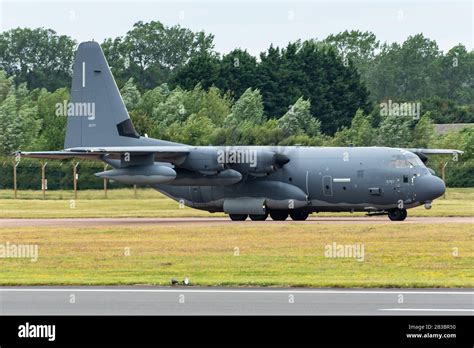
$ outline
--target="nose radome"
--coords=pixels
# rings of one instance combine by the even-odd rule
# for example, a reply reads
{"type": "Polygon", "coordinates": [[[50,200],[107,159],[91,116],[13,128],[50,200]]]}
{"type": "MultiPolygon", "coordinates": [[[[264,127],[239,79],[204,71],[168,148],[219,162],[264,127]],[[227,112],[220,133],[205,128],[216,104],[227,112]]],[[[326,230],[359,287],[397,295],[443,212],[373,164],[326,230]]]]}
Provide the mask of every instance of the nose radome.
{"type": "Polygon", "coordinates": [[[441,196],[445,193],[445,189],[446,189],[444,181],[438,177],[433,175],[427,175],[429,176],[424,176],[419,179],[417,187],[417,195],[418,201],[422,202],[429,201],[433,200],[441,196]]]}
{"type": "Polygon", "coordinates": [[[435,198],[437,198],[443,195],[445,195],[444,194],[446,190],[445,182],[440,178],[436,176],[432,176],[435,180],[434,187],[435,185],[434,192],[435,198]]]}

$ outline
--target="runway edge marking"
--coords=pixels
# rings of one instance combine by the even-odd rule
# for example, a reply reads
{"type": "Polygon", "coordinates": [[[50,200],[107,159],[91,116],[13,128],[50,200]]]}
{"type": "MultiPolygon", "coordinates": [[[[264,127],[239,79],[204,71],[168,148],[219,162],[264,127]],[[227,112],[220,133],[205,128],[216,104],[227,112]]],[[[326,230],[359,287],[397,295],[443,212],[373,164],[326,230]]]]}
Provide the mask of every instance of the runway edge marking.
{"type": "Polygon", "coordinates": [[[402,290],[398,291],[392,290],[386,291],[374,290],[376,291],[348,290],[300,290],[296,289],[268,290],[248,290],[244,289],[240,290],[234,289],[186,289],[182,288],[170,289],[129,289],[83,288],[68,288],[0,288],[0,292],[68,292],[72,291],[77,292],[131,292],[166,293],[181,293],[185,292],[190,293],[238,293],[242,294],[247,293],[276,294],[287,293],[310,294],[402,294],[425,295],[467,295],[474,296],[474,291],[412,291],[402,290]]]}

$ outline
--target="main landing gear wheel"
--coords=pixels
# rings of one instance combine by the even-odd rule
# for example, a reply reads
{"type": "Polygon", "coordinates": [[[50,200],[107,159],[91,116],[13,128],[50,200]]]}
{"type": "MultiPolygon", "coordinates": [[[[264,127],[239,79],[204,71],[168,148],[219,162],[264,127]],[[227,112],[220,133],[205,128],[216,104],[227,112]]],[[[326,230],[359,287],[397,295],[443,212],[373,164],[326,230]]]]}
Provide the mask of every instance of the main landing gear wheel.
{"type": "Polygon", "coordinates": [[[390,220],[395,221],[402,221],[406,219],[407,215],[407,211],[406,209],[402,209],[397,208],[393,209],[390,209],[388,212],[388,216],[390,220]]]}
{"type": "Polygon", "coordinates": [[[268,213],[264,213],[266,214],[260,214],[256,215],[250,214],[249,216],[251,220],[256,221],[263,221],[267,219],[268,215],[268,213]]]}
{"type": "Polygon", "coordinates": [[[272,211],[274,212],[270,212],[270,215],[273,220],[278,221],[282,221],[286,220],[288,216],[288,212],[284,211],[272,211]]]}
{"type": "Polygon", "coordinates": [[[244,214],[229,214],[230,219],[233,221],[244,221],[246,220],[248,215],[244,214]]]}
{"type": "Polygon", "coordinates": [[[309,214],[308,212],[302,211],[293,211],[291,212],[290,213],[290,218],[291,216],[292,220],[299,221],[303,221],[307,219],[309,214]]]}

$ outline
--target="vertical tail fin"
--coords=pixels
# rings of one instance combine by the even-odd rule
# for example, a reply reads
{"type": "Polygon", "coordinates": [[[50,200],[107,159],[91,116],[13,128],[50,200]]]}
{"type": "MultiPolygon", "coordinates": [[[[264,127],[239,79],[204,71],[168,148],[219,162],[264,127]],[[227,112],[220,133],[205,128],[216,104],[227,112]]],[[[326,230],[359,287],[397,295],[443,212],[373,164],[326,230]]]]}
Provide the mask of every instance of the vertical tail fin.
{"type": "Polygon", "coordinates": [[[84,42],[79,45],[75,55],[70,102],[67,106],[67,127],[64,148],[99,146],[124,146],[136,144],[138,136],[134,128],[100,45],[95,42],[84,42]]]}

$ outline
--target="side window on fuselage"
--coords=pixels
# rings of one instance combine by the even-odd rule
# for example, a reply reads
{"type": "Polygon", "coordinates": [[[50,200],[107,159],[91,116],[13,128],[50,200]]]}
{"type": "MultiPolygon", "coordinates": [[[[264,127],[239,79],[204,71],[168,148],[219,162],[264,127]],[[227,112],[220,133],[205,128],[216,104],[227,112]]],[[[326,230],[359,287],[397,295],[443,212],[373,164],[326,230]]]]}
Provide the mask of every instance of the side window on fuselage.
{"type": "Polygon", "coordinates": [[[411,163],[407,160],[405,156],[401,155],[393,155],[391,158],[390,165],[391,167],[398,168],[409,168],[413,167],[411,163]]]}

